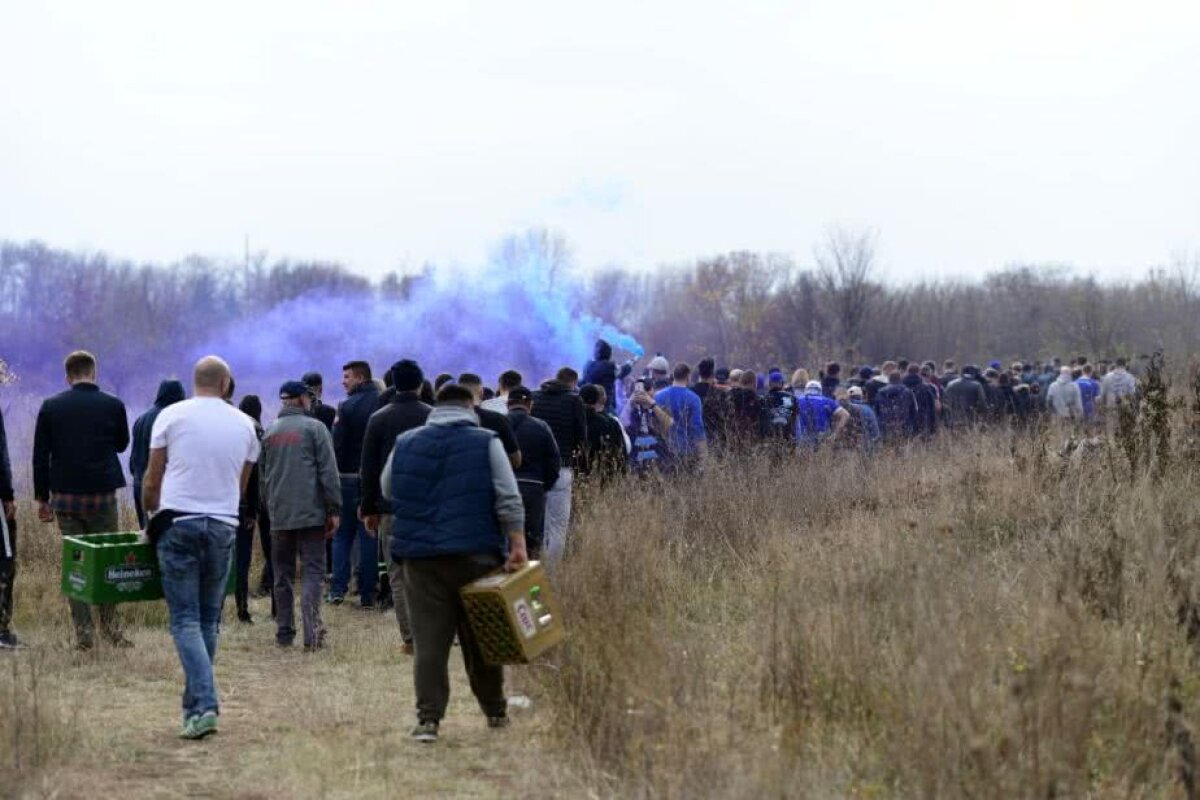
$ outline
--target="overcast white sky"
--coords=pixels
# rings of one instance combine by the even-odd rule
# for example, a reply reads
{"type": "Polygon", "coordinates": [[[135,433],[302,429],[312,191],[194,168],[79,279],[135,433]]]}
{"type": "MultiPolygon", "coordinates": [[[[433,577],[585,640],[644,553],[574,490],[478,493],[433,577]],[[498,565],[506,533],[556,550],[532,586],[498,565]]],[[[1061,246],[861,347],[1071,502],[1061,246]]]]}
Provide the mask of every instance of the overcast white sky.
{"type": "Polygon", "coordinates": [[[475,263],[505,233],[540,224],[563,231],[583,265],[617,263],[636,268],[734,249],[785,251],[808,261],[813,244],[830,224],[877,227],[886,274],[894,280],[949,274],[971,276],[1015,261],[1063,261],[1105,277],[1135,277],[1183,248],[1200,249],[1200,2],[1031,0],[711,2],[260,2],[0,2],[0,236],[166,262],[191,252],[240,258],[243,236],[272,256],[335,258],[369,275],[424,261],[475,263]]]}

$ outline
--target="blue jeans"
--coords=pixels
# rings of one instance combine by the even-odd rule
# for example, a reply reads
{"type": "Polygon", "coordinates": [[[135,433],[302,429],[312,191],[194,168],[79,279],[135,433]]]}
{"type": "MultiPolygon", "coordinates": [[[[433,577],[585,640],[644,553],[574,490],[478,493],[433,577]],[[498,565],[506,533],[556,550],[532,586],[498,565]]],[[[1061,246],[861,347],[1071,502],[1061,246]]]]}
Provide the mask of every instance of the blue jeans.
{"type": "Polygon", "coordinates": [[[376,538],[368,536],[363,523],[358,520],[357,513],[360,500],[361,489],[359,476],[341,475],[342,509],[339,528],[333,542],[333,576],[331,584],[331,595],[344,596],[348,591],[351,569],[351,554],[356,538],[359,546],[358,589],[362,604],[374,603],[378,572],[378,546],[376,538]]]}
{"type": "Polygon", "coordinates": [[[185,675],[185,687],[182,703],[184,719],[210,711],[219,712],[213,665],[217,650],[220,618],[236,535],[236,527],[207,517],[177,521],[161,536],[157,546],[163,589],[170,615],[170,628],[185,675]]]}

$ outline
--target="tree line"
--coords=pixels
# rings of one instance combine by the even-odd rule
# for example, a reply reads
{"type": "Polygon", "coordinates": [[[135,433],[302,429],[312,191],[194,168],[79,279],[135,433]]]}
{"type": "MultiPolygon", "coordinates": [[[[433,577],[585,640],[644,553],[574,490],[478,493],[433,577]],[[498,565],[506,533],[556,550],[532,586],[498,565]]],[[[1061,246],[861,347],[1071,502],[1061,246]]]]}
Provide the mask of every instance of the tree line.
{"type": "MultiPolygon", "coordinates": [[[[723,364],[751,366],[877,362],[895,357],[971,360],[1137,356],[1157,350],[1188,355],[1200,351],[1200,257],[1183,257],[1127,282],[1102,282],[1060,266],[1013,265],[975,280],[946,280],[888,284],[877,278],[875,237],[869,232],[834,231],[816,248],[809,264],[784,255],[739,251],[644,271],[610,268],[592,272],[570,295],[578,313],[590,313],[631,333],[652,353],[659,350],[673,360],[694,360],[710,354],[723,364]]],[[[70,252],[37,242],[0,242],[0,356],[27,385],[58,374],[45,365],[58,363],[66,351],[82,346],[101,354],[107,380],[117,389],[136,381],[150,364],[156,374],[168,366],[183,374],[192,350],[219,326],[249,320],[288,300],[312,293],[383,298],[403,305],[413,287],[435,268],[411,276],[393,272],[374,282],[335,262],[268,260],[264,254],[235,264],[195,255],[170,265],[138,264],[99,253],[70,252]]],[[[569,270],[570,257],[561,236],[532,231],[501,243],[489,268],[502,268],[506,252],[540,246],[556,271],[569,270]]],[[[339,320],[312,320],[314,336],[339,320]]]]}

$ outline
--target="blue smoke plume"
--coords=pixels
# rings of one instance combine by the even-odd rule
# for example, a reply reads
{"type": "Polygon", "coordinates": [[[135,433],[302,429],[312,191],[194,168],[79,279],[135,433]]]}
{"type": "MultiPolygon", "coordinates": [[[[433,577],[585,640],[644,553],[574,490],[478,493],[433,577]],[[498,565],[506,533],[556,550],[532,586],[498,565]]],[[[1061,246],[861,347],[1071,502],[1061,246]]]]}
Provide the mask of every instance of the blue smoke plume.
{"type": "Polygon", "coordinates": [[[327,400],[337,396],[342,363],[356,358],[369,361],[377,378],[399,358],[415,358],[431,380],[438,373],[477,372],[491,385],[502,370],[514,368],[522,372],[526,385],[535,387],[565,365],[580,370],[592,354],[596,339],[604,338],[613,346],[615,359],[643,356],[645,350],[634,337],[586,312],[583,283],[535,251],[494,257],[484,271],[432,270],[409,285],[407,297],[388,298],[377,294],[332,294],[322,290],[281,303],[260,315],[225,328],[193,351],[192,358],[212,352],[228,360],[238,381],[238,396],[251,391],[262,393],[269,403],[280,383],[314,369],[324,373],[327,400]]]}

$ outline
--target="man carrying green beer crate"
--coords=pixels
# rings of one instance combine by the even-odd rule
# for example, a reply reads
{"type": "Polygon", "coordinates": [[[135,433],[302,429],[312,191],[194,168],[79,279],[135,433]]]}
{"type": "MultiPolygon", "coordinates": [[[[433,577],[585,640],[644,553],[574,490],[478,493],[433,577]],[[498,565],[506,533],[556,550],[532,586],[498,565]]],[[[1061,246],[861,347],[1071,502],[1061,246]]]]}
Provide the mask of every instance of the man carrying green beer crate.
{"type": "MultiPolygon", "coordinates": [[[[33,449],[34,496],[38,503],[38,517],[45,524],[56,520],[63,536],[117,532],[119,525],[117,490],[127,485],[117,456],[129,446],[130,438],[125,407],[121,400],[100,390],[97,384],[97,361],[90,352],[76,351],[67,356],[64,365],[69,389],[44,401],[37,416],[33,449]]],[[[90,605],[71,598],[69,603],[75,630],[77,649],[90,650],[94,645],[94,628],[90,605]]],[[[101,634],[115,647],[127,648],[133,646],[121,633],[115,605],[97,605],[101,634]]]]}
{"type": "Polygon", "coordinates": [[[143,486],[143,501],[150,520],[147,531],[157,550],[164,596],[170,613],[170,628],[185,675],[182,739],[199,739],[217,732],[219,705],[212,669],[218,646],[220,618],[238,525],[239,502],[261,448],[251,418],[222,400],[233,379],[226,363],[213,355],[201,359],[194,368],[194,397],[164,409],[153,424],[149,463],[143,486]]]}

